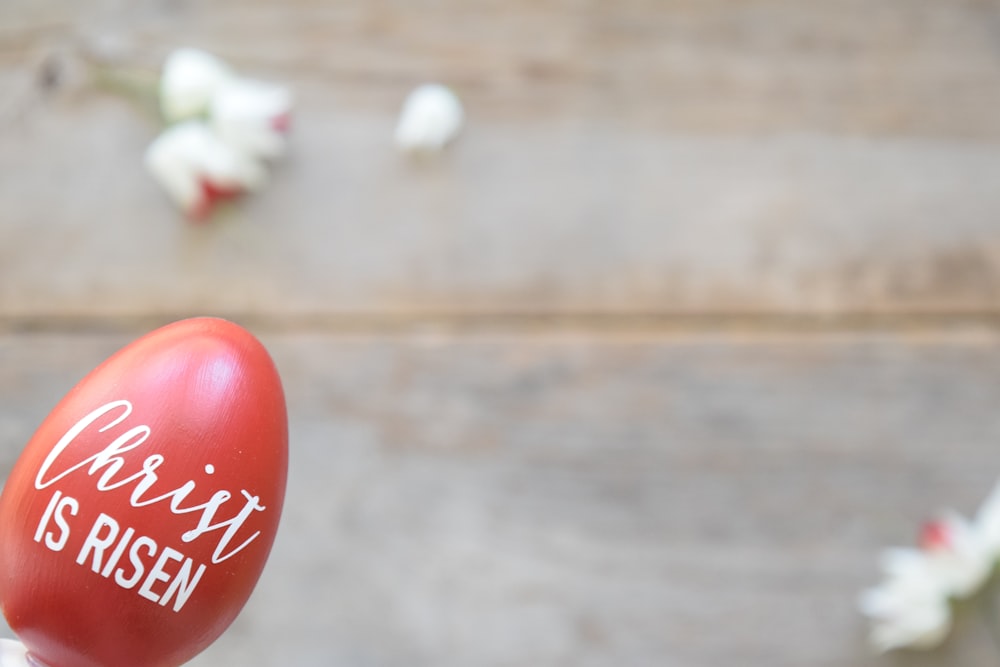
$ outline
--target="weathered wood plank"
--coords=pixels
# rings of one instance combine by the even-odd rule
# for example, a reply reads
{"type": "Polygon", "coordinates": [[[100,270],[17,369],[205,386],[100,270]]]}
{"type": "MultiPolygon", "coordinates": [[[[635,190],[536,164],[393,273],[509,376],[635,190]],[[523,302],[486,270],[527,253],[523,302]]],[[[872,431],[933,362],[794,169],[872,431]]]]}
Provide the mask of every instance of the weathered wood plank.
{"type": "Polygon", "coordinates": [[[91,314],[98,315],[204,312],[298,314],[430,311],[464,313],[529,312],[794,312],[995,310],[1000,303],[1000,254],[992,211],[1000,210],[1000,153],[990,146],[917,140],[848,141],[821,137],[737,138],[670,138],[568,124],[496,125],[472,129],[445,163],[417,170],[399,160],[388,143],[392,119],[304,109],[292,159],[277,169],[271,187],[210,227],[194,227],[180,220],[139,166],[139,155],[154,132],[113,101],[101,99],[61,113],[46,110],[10,131],[0,147],[0,200],[0,312],[9,315],[91,314]]]}
{"type": "MultiPolygon", "coordinates": [[[[969,512],[996,479],[1000,428],[1000,344],[995,337],[740,338],[426,337],[357,338],[284,335],[266,339],[284,376],[291,411],[292,469],[284,523],[258,591],[236,625],[195,664],[279,665],[632,665],[748,666],[924,664],[985,664],[993,650],[977,624],[962,624],[964,637],[939,653],[898,662],[869,658],[853,602],[858,589],[875,581],[875,552],[888,543],[908,543],[922,517],[945,504],[969,512]]],[[[114,336],[0,336],[0,464],[4,471],[41,417],[82,374],[125,340],[114,336]]]]}
{"type": "Polygon", "coordinates": [[[692,3],[662,3],[403,3],[143,3],[116,10],[81,2],[6,2],[0,9],[0,79],[13,93],[0,103],[0,309],[7,317],[172,315],[199,312],[292,316],[362,313],[588,313],[996,311],[1000,303],[1000,249],[994,220],[1000,201],[1000,65],[991,31],[1000,14],[995,2],[798,3],[786,0],[692,3]],[[157,125],[123,100],[87,87],[73,53],[94,50],[153,68],[173,46],[189,43],[212,49],[252,72],[294,83],[300,107],[291,158],[276,169],[272,186],[204,229],[180,221],[139,165],[157,125]],[[438,164],[410,165],[394,153],[390,139],[398,104],[411,85],[429,77],[453,82],[468,103],[470,124],[454,151],[438,164]],[[38,88],[42,62],[65,75],[46,90],[38,88]]]}
{"type": "Polygon", "coordinates": [[[990,111],[1000,98],[1000,63],[996,58],[994,32],[1000,17],[1000,4],[994,1],[887,0],[875,6],[864,0],[837,0],[820,4],[783,0],[630,0],[608,3],[567,0],[497,2],[430,2],[328,3],[303,0],[278,5],[261,0],[203,3],[149,2],[112,7],[96,2],[9,0],[0,9],[0,62],[21,62],[20,56],[74,43],[127,54],[138,63],[155,66],[164,53],[182,41],[211,48],[238,63],[325,85],[351,97],[398,100],[399,88],[432,77],[447,79],[486,104],[476,112],[534,118],[597,112],[677,132],[747,132],[795,130],[999,138],[1000,123],[990,111]]]}

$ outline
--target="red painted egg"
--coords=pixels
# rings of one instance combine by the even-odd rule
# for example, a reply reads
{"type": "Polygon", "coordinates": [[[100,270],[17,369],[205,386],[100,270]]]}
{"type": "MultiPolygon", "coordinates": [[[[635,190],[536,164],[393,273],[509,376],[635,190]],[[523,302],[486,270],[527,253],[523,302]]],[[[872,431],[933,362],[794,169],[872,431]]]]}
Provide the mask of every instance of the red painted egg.
{"type": "Polygon", "coordinates": [[[278,527],[287,475],[287,416],[282,388],[275,366],[262,344],[243,328],[221,319],[199,318],[177,322],[157,330],[126,346],[85,377],[45,419],[16,463],[0,495],[0,605],[9,624],[35,660],[51,667],[164,667],[180,665],[207,647],[228,627],[248,599],[262,571],[278,527]]]}

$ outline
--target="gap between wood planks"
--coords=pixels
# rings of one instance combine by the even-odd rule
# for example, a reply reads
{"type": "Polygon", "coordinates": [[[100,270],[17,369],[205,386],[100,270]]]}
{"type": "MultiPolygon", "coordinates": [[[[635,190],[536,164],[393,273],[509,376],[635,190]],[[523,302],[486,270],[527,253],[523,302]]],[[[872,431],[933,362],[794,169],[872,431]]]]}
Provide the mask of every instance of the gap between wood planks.
{"type": "Polygon", "coordinates": [[[56,314],[0,315],[0,334],[139,334],[185,317],[214,316],[231,320],[261,335],[297,334],[367,336],[438,334],[449,336],[482,335],[542,336],[567,334],[601,337],[686,337],[690,336],[791,337],[865,335],[1000,338],[1000,311],[987,311],[813,312],[694,312],[670,313],[626,312],[413,312],[395,311],[318,313],[204,312],[113,314],[56,314]]]}

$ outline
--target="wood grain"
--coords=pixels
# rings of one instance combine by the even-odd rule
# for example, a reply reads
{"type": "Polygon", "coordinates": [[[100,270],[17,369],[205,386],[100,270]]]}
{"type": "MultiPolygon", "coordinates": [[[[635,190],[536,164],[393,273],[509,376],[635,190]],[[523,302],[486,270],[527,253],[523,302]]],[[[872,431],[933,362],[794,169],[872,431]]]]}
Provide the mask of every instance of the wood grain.
{"type": "Polygon", "coordinates": [[[875,658],[867,650],[854,596],[875,581],[878,549],[911,542],[921,519],[944,506],[970,513],[996,480],[1000,288],[1000,1],[712,0],[350,2],[5,0],[0,15],[0,478],[57,398],[109,353],[152,326],[190,313],[230,316],[263,335],[286,381],[292,428],[291,484],[282,531],[257,593],[231,630],[193,665],[408,667],[729,667],[986,664],[996,657],[982,624],[964,616],[953,641],[939,652],[875,658]],[[249,74],[290,84],[298,97],[292,148],[266,189],[199,227],[182,221],[141,168],[141,153],[160,129],[147,97],[135,95],[171,48],[206,47],[249,74]],[[410,87],[434,78],[456,88],[470,119],[460,140],[438,161],[408,163],[390,144],[396,113],[410,87]]]}
{"type": "MultiPolygon", "coordinates": [[[[242,616],[221,640],[193,664],[401,665],[798,665],[985,664],[993,649],[979,624],[970,618],[945,650],[899,661],[870,658],[854,599],[860,589],[877,581],[876,554],[885,545],[910,543],[922,518],[947,505],[969,513],[996,481],[1000,342],[995,336],[887,337],[788,339],[503,336],[328,337],[303,334],[267,338],[286,385],[291,415],[291,475],[282,530],[260,586],[242,616]]],[[[5,431],[0,457],[5,470],[40,418],[81,375],[126,340],[108,336],[0,336],[0,423],[5,431]]]]}
{"type": "Polygon", "coordinates": [[[1000,296],[1000,245],[994,213],[1000,208],[1000,60],[995,47],[1000,5],[994,2],[838,2],[804,4],[787,0],[672,2],[429,3],[181,3],[7,2],[0,10],[0,80],[10,92],[0,113],[0,311],[14,318],[167,316],[204,312],[296,318],[368,314],[635,313],[669,316],[696,313],[995,313],[1000,296]],[[212,49],[249,73],[291,83],[299,96],[293,149],[267,189],[203,228],[183,222],[140,167],[140,156],[157,131],[157,122],[127,100],[87,81],[86,58],[98,58],[114,67],[156,69],[169,49],[185,43],[212,49]],[[429,78],[454,84],[468,106],[469,127],[452,152],[432,164],[408,164],[390,145],[395,115],[409,87],[429,78]]]}

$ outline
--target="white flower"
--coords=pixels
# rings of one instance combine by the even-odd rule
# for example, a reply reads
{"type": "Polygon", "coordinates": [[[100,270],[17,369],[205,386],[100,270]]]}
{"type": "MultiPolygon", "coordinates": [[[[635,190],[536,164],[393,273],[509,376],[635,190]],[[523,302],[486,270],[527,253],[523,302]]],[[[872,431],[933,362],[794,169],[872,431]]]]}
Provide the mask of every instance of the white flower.
{"type": "Polygon", "coordinates": [[[993,557],[981,535],[974,525],[955,513],[946,513],[940,519],[926,523],[922,530],[920,544],[943,594],[950,597],[961,598],[970,596],[980,588],[992,570],[993,557]]]}
{"type": "Polygon", "coordinates": [[[179,207],[192,219],[203,219],[208,215],[216,202],[234,197],[246,191],[259,188],[265,180],[266,173],[263,167],[254,157],[235,149],[215,135],[208,126],[199,121],[190,121],[167,128],[147,149],[145,163],[149,171],[179,207]]]}
{"type": "Polygon", "coordinates": [[[18,641],[7,639],[0,639],[0,667],[29,667],[26,655],[26,648],[18,641]]]}
{"type": "Polygon", "coordinates": [[[7,639],[0,639],[0,667],[31,667],[27,660],[25,647],[18,641],[7,639]]]}
{"type": "Polygon", "coordinates": [[[401,150],[413,152],[432,152],[439,151],[455,138],[462,126],[464,114],[461,103],[453,92],[445,86],[437,84],[425,84],[412,91],[405,101],[395,133],[396,144],[401,150]]]}
{"type": "Polygon", "coordinates": [[[971,596],[980,588],[993,569],[994,557],[976,526],[955,513],[945,513],[940,518],[925,524],[921,532],[919,548],[896,548],[884,550],[880,561],[884,579],[880,585],[863,593],[859,601],[860,611],[872,619],[871,642],[878,651],[886,651],[902,647],[927,648],[938,645],[947,634],[951,626],[950,600],[971,596]]]}
{"type": "Polygon", "coordinates": [[[215,92],[211,100],[210,113],[212,127],[221,139],[236,149],[264,158],[276,158],[284,152],[292,105],[291,93],[284,87],[245,78],[235,78],[223,83],[215,92]]]}
{"type": "Polygon", "coordinates": [[[279,156],[284,150],[290,122],[292,101],[290,92],[283,87],[237,76],[227,64],[210,54],[194,49],[180,49],[170,54],[164,66],[160,86],[160,100],[164,118],[169,122],[182,121],[161,134],[147,150],[145,164],[171,198],[193,219],[205,218],[216,202],[258,188],[266,178],[265,160],[279,156]]]}
{"type": "Polygon", "coordinates": [[[951,628],[952,614],[947,598],[941,595],[938,584],[923,552],[914,549],[889,551],[883,562],[888,578],[880,585],[864,592],[859,599],[859,607],[862,613],[872,619],[872,625],[869,639],[875,649],[882,652],[905,647],[916,648],[931,648],[941,643],[951,628]]]}
{"type": "Polygon", "coordinates": [[[185,48],[173,51],[165,62],[160,82],[160,105],[163,116],[169,123],[201,116],[208,111],[212,97],[223,84],[234,78],[234,74],[228,65],[213,55],[197,49],[185,48]]]}

